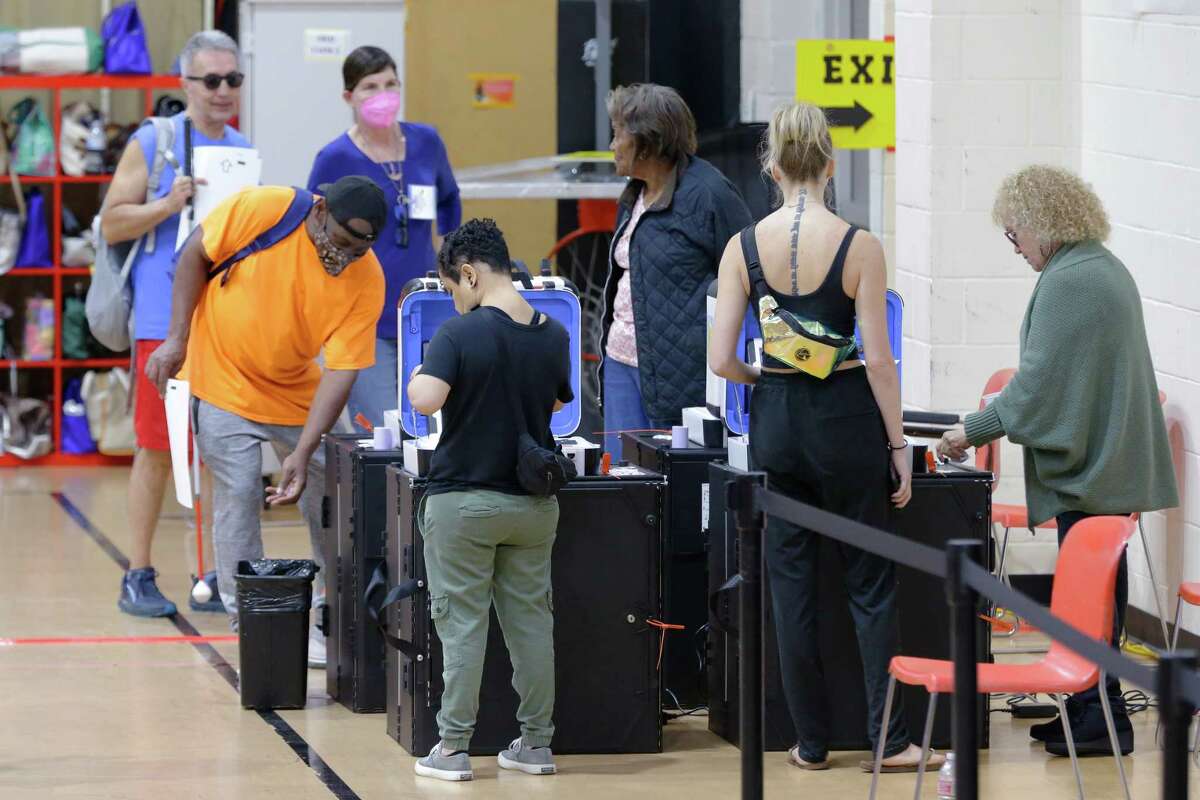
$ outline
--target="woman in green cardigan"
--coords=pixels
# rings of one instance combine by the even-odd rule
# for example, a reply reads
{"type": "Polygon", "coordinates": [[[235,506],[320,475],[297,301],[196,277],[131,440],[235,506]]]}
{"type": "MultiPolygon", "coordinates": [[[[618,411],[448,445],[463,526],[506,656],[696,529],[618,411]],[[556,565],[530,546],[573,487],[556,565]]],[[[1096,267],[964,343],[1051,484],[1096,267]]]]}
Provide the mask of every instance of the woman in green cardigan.
{"type": "MultiPolygon", "coordinates": [[[[1017,374],[989,405],[943,436],[937,451],[945,457],[962,458],[967,447],[977,447],[1004,436],[1023,447],[1025,486],[1030,525],[1056,519],[1060,545],[1073,524],[1092,515],[1125,515],[1178,505],[1175,475],[1137,288],[1127,268],[1101,243],[1111,230],[1103,206],[1089,186],[1065,169],[1039,165],[1024,168],[1003,181],[994,204],[993,217],[1015,249],[1039,275],[1020,329],[1020,357],[1017,374]]],[[[1111,754],[1097,688],[1073,696],[1066,705],[1078,754],[1111,754]]],[[[1109,675],[1106,690],[1112,702],[1122,754],[1133,752],[1133,735],[1117,679],[1109,675]]],[[[1031,727],[1031,737],[1046,743],[1047,753],[1068,755],[1060,720],[1031,727]]],[[[1127,564],[1124,555],[1118,571],[1113,641],[1118,646],[1128,598],[1127,564]]]]}

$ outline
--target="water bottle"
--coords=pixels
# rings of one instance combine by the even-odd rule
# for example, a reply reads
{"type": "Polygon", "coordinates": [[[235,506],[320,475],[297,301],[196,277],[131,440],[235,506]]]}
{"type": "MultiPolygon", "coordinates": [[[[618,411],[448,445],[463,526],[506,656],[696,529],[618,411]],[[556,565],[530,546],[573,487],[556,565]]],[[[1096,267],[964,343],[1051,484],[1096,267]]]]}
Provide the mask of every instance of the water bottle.
{"type": "Polygon", "coordinates": [[[937,783],[937,794],[938,800],[954,800],[955,794],[954,753],[950,752],[945,754],[945,760],[938,774],[937,783]]]}
{"type": "Polygon", "coordinates": [[[103,174],[105,170],[105,153],[107,146],[107,139],[101,119],[97,118],[92,121],[85,143],[84,171],[88,174],[103,174]]]}

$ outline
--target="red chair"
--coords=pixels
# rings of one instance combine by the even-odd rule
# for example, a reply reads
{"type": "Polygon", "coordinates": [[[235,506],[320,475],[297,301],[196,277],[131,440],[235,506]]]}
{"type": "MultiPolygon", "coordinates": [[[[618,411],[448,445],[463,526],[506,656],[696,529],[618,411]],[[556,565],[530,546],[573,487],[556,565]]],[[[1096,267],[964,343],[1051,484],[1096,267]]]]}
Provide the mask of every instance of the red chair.
{"type": "MultiPolygon", "coordinates": [[[[1178,599],[1174,623],[1173,633],[1170,643],[1170,651],[1174,652],[1177,647],[1182,609],[1184,603],[1200,607],[1200,582],[1182,582],[1179,587],[1177,595],[1178,599]]],[[[1200,725],[1197,725],[1192,748],[1194,761],[1200,762],[1200,725]]]]}
{"type": "MultiPolygon", "coordinates": [[[[1092,517],[1075,524],[1059,552],[1049,611],[1093,639],[1107,643],[1111,640],[1116,575],[1119,561],[1135,526],[1129,517],[1092,517]]],[[[1055,640],[1046,655],[1039,661],[1026,664],[980,664],[976,667],[979,693],[1048,693],[1057,701],[1081,800],[1083,787],[1069,721],[1062,694],[1079,692],[1106,680],[1104,671],[1055,640]]],[[[898,656],[891,659],[890,678],[881,731],[887,731],[896,682],[924,687],[930,694],[922,750],[928,753],[938,695],[954,691],[954,663],[947,661],[898,656]]],[[[1104,717],[1127,800],[1130,796],[1107,693],[1100,691],[1104,717]]],[[[870,795],[873,800],[882,762],[884,738],[881,734],[875,756],[874,771],[870,795]]],[[[918,770],[915,798],[919,798],[924,771],[924,758],[918,770]]]]}

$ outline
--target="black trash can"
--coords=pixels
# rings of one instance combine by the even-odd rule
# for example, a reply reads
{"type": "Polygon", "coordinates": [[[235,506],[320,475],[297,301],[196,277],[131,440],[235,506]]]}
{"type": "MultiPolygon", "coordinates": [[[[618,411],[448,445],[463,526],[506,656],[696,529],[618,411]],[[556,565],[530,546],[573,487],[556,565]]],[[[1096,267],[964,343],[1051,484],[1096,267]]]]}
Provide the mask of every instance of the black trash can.
{"type": "Polygon", "coordinates": [[[262,559],[239,562],[236,574],[238,613],[241,703],[244,708],[267,709],[303,708],[306,702],[307,686],[307,659],[312,583],[319,568],[313,561],[297,559],[262,559]]]}

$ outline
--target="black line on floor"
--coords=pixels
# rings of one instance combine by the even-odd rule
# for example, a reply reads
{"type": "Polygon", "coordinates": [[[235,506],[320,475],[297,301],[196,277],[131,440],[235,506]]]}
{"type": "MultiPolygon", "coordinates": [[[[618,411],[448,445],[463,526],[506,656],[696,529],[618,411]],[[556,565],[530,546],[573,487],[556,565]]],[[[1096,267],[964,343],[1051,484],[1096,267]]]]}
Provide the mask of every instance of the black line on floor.
{"type": "MultiPolygon", "coordinates": [[[[257,710],[257,713],[313,772],[337,800],[361,800],[358,796],[319,755],[295,729],[273,710],[257,710]]],[[[128,559],[113,542],[88,519],[82,512],[63,492],[53,492],[52,496],[68,515],[123,570],[130,568],[128,559]]],[[[206,642],[197,642],[192,645],[235,691],[239,691],[238,673],[211,644],[206,642]]],[[[168,618],[183,635],[196,636],[200,634],[187,618],[178,613],[168,618]]]]}
{"type": "Polygon", "coordinates": [[[88,536],[93,539],[108,556],[124,571],[128,571],[130,566],[129,560],[120,550],[103,532],[96,528],[84,514],[62,493],[56,492],[51,494],[65,511],[88,536]]]}

